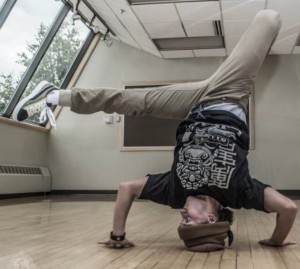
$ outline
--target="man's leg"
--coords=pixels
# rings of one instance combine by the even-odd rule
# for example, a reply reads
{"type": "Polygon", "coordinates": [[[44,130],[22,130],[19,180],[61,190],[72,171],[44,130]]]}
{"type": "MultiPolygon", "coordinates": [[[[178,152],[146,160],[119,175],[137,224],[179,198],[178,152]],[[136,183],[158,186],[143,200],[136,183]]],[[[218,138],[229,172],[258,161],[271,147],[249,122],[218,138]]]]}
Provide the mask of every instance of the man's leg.
{"type": "MultiPolygon", "coordinates": [[[[253,86],[254,80],[258,71],[274,40],[280,28],[280,18],[277,12],[266,10],[260,12],[254,19],[234,50],[213,76],[206,80],[197,82],[185,83],[142,89],[121,90],[104,88],[96,89],[85,89],[75,88],[71,91],[59,91],[59,104],[63,106],[70,106],[72,111],[83,114],[90,114],[99,111],[103,111],[107,113],[118,112],[116,113],[137,116],[149,116],[174,119],[184,119],[193,106],[201,102],[217,101],[226,98],[231,101],[238,102],[245,108],[247,100],[253,86]]],[[[34,102],[37,97],[45,96],[38,91],[33,97],[29,96],[28,103],[34,102]]],[[[15,119],[19,118],[19,110],[26,106],[26,100],[18,109],[14,111],[15,119]]]]}
{"type": "MultiPolygon", "coordinates": [[[[14,120],[22,121],[36,114],[40,114],[48,106],[57,105],[70,107],[72,111],[82,114],[91,114],[99,111],[103,111],[107,113],[112,113],[114,112],[131,116],[150,116],[162,118],[177,119],[184,119],[190,110],[201,96],[204,90],[208,85],[207,80],[199,82],[175,84],[158,87],[125,90],[108,88],[97,88],[93,89],[81,88],[74,88],[71,90],[61,90],[43,80],[30,95],[20,101],[16,107],[12,115],[14,120]]],[[[48,109],[47,118],[52,112],[48,109]]]]}
{"type": "Polygon", "coordinates": [[[60,92],[61,96],[60,105],[64,106],[69,105],[74,112],[82,114],[89,114],[99,111],[103,111],[107,113],[112,113],[114,112],[131,116],[148,116],[173,119],[184,119],[192,107],[196,104],[196,100],[200,99],[202,93],[208,86],[207,80],[198,82],[173,84],[159,87],[155,87],[123,90],[104,88],[89,89],[75,88],[70,91],[60,92]]]}
{"type": "Polygon", "coordinates": [[[239,103],[246,111],[247,105],[247,100],[252,90],[257,73],[278,34],[281,24],[281,20],[279,14],[271,10],[263,10],[258,13],[243,35],[239,42],[225,62],[219,68],[214,75],[209,78],[209,86],[202,101],[211,101],[223,99],[227,99],[239,103]]]}
{"type": "Polygon", "coordinates": [[[72,110],[79,113],[90,113],[101,110],[109,113],[114,112],[130,115],[139,116],[147,115],[157,117],[177,119],[184,119],[193,106],[200,102],[207,102],[225,99],[241,104],[246,111],[247,105],[247,99],[251,92],[257,73],[280,29],[281,21],[279,14],[274,11],[268,10],[263,10],[258,13],[231,54],[215,73],[207,80],[197,82],[177,84],[151,88],[126,90],[126,91],[103,89],[98,89],[86,91],[85,89],[75,89],[72,92],[72,110]]]}

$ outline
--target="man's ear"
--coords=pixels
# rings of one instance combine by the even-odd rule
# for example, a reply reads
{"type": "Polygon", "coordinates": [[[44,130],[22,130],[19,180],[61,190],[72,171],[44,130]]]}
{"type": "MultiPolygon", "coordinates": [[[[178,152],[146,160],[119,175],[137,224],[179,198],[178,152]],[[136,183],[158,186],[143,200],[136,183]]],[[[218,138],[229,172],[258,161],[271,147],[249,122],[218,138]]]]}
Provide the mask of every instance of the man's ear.
{"type": "Polygon", "coordinates": [[[214,214],[210,214],[209,213],[208,218],[209,223],[216,223],[217,222],[217,218],[214,214]]]}

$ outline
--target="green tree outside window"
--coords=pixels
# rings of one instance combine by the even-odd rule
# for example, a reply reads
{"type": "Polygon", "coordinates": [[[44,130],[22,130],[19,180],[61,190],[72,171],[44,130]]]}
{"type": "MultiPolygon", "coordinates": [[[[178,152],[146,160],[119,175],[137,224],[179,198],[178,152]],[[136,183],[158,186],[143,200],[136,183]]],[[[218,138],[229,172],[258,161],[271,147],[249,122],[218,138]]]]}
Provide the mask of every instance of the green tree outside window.
{"type": "MultiPolygon", "coordinates": [[[[86,37],[82,38],[82,33],[75,27],[71,25],[68,15],[52,42],[49,48],[40,63],[37,69],[23,94],[22,98],[26,97],[35,87],[41,80],[46,80],[59,87],[65,76],[70,66],[74,60],[82,44],[86,37]]],[[[42,23],[39,28],[34,41],[28,42],[26,50],[18,54],[19,58],[17,62],[27,68],[30,64],[31,60],[41,45],[50,27],[45,25],[42,23]]],[[[3,75],[5,74],[0,74],[0,112],[4,111],[10,100],[13,93],[17,87],[18,81],[20,81],[20,77],[16,77],[11,74],[3,75]]],[[[31,119],[35,121],[37,119],[31,119]]]]}

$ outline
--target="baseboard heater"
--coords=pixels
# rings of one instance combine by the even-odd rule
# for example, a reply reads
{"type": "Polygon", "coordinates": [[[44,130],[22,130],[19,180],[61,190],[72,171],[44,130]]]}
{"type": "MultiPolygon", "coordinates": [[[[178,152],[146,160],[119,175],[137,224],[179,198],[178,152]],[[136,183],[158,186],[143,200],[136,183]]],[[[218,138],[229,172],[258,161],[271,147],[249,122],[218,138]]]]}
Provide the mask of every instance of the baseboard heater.
{"type": "Polygon", "coordinates": [[[43,193],[47,193],[51,191],[51,175],[48,167],[25,166],[7,165],[0,165],[0,196],[10,194],[43,193]]]}

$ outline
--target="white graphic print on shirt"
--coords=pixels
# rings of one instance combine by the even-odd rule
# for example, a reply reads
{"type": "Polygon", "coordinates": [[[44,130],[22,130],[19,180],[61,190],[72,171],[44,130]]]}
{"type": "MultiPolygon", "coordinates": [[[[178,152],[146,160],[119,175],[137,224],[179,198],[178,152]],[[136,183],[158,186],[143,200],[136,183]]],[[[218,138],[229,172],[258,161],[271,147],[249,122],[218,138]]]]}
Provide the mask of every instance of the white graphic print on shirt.
{"type": "Polygon", "coordinates": [[[188,190],[196,190],[204,185],[212,186],[216,186],[220,188],[228,189],[228,188],[232,174],[236,166],[236,154],[235,150],[236,144],[232,141],[236,141],[236,136],[240,136],[242,134],[240,130],[226,125],[213,125],[205,123],[198,123],[189,125],[182,138],[183,145],[179,152],[179,157],[176,169],[177,174],[181,181],[183,187],[188,190]]]}

